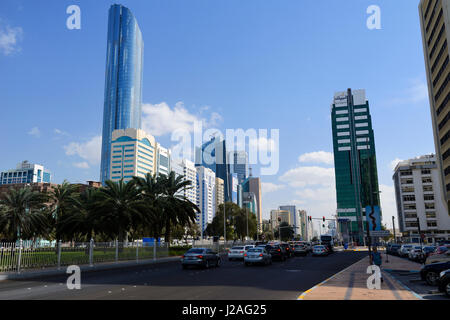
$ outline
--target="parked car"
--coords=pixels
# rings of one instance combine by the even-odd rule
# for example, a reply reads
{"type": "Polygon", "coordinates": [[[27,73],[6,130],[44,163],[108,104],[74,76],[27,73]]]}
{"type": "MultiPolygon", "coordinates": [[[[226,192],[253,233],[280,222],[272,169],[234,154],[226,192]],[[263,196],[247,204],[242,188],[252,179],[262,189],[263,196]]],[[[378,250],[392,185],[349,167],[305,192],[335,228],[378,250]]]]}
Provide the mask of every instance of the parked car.
{"type": "Polygon", "coordinates": [[[330,253],[329,252],[326,246],[322,245],[315,245],[312,249],[312,255],[315,256],[326,256],[330,253]]]}
{"type": "Polygon", "coordinates": [[[424,265],[420,271],[421,279],[425,281],[430,285],[435,286],[438,284],[439,276],[440,273],[445,270],[450,269],[450,261],[445,262],[435,263],[424,265]]]}
{"type": "Polygon", "coordinates": [[[286,257],[289,258],[294,256],[293,247],[292,247],[287,243],[280,243],[280,246],[284,249],[286,253],[286,257]]]}
{"type": "Polygon", "coordinates": [[[306,245],[304,244],[295,244],[294,247],[294,255],[298,256],[299,255],[306,256],[308,253],[308,249],[306,245]]]}
{"type": "Polygon", "coordinates": [[[394,255],[398,255],[398,251],[401,247],[401,245],[399,244],[388,244],[387,249],[387,254],[394,255]]]}
{"type": "Polygon", "coordinates": [[[245,248],[244,246],[233,246],[228,252],[228,260],[244,260],[245,248]]]}
{"type": "Polygon", "coordinates": [[[439,254],[432,254],[426,259],[425,263],[426,265],[429,264],[441,262],[450,262],[450,250],[443,251],[443,252],[439,254]]]}
{"type": "Polygon", "coordinates": [[[259,264],[268,265],[272,263],[272,257],[270,253],[265,249],[267,248],[258,247],[254,247],[256,248],[250,248],[244,255],[244,262],[245,266],[248,266],[254,264],[259,264]]]}
{"type": "Polygon", "coordinates": [[[408,254],[408,258],[413,261],[419,260],[422,254],[423,254],[422,247],[420,246],[414,246],[409,250],[408,254]]]}
{"type": "Polygon", "coordinates": [[[442,271],[440,274],[438,282],[438,288],[440,292],[444,292],[449,298],[450,296],[450,269],[449,269],[442,271]]]}
{"type": "Polygon", "coordinates": [[[405,257],[408,256],[409,250],[414,246],[411,244],[406,244],[402,245],[398,251],[398,255],[401,257],[405,257]]]}
{"type": "Polygon", "coordinates": [[[280,245],[276,245],[274,244],[272,245],[267,245],[265,248],[271,256],[272,260],[276,260],[285,261],[287,258],[286,253],[280,245]]]}
{"type": "Polygon", "coordinates": [[[219,254],[210,249],[204,248],[191,248],[182,256],[181,263],[184,270],[189,266],[196,266],[201,267],[208,268],[212,266],[219,267],[221,260],[219,254]]]}

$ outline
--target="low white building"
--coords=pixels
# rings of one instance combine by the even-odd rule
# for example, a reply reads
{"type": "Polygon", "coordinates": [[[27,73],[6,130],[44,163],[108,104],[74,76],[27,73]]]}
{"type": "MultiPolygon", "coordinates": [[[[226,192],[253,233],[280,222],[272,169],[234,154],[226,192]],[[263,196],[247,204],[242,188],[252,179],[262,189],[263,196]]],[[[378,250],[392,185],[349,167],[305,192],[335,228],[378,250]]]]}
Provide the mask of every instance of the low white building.
{"type": "Polygon", "coordinates": [[[434,243],[440,240],[450,239],[450,217],[447,211],[443,191],[439,181],[440,177],[436,162],[435,156],[431,154],[399,162],[395,168],[393,177],[396,195],[399,228],[405,240],[417,243],[419,242],[418,223],[420,223],[420,230],[425,236],[426,243],[434,243]]]}
{"type": "Polygon", "coordinates": [[[15,169],[11,169],[0,173],[0,185],[5,184],[28,183],[51,183],[51,173],[47,170],[42,165],[29,163],[29,162],[25,160],[17,165],[15,169]]]}

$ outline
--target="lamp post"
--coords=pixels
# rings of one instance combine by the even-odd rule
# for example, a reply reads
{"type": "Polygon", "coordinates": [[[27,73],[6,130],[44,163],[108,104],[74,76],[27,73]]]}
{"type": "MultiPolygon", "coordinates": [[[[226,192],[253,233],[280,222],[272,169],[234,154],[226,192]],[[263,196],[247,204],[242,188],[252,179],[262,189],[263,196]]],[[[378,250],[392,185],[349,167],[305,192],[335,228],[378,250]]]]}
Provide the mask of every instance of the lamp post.
{"type": "Polygon", "coordinates": [[[395,218],[396,217],[392,216],[393,229],[394,239],[394,243],[397,243],[396,239],[395,224],[395,218]]]}

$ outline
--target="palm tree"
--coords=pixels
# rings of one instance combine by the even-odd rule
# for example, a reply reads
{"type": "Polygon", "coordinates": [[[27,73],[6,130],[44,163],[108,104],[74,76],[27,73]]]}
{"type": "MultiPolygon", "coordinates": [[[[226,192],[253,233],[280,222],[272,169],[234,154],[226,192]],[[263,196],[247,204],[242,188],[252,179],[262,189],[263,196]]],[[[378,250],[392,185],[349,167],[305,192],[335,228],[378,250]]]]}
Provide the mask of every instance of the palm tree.
{"type": "Polygon", "coordinates": [[[181,175],[177,177],[174,171],[171,171],[168,176],[162,175],[158,176],[158,182],[160,179],[163,187],[163,218],[165,226],[165,241],[170,244],[171,230],[172,225],[190,225],[191,223],[195,223],[196,213],[200,211],[196,204],[193,203],[184,196],[180,194],[180,190],[188,188],[192,183],[188,180],[184,180],[184,176],[181,175]]]}
{"type": "Polygon", "coordinates": [[[3,234],[10,238],[14,242],[24,237],[28,238],[45,234],[49,225],[48,217],[45,212],[45,197],[40,193],[36,191],[32,191],[30,187],[23,187],[25,188],[18,189],[10,188],[0,200],[0,228],[3,234]]]}
{"type": "Polygon", "coordinates": [[[62,184],[54,188],[49,194],[49,207],[52,218],[53,218],[56,235],[56,240],[61,240],[63,236],[62,227],[61,221],[63,218],[73,206],[74,198],[76,195],[76,186],[69,183],[68,181],[64,180],[62,184]]]}
{"type": "Polygon", "coordinates": [[[61,234],[68,239],[74,240],[87,241],[92,238],[95,222],[92,216],[93,209],[95,204],[97,190],[93,188],[87,188],[85,191],[72,197],[70,209],[66,211],[64,215],[61,216],[59,223],[59,229],[61,234]]]}
{"type": "Polygon", "coordinates": [[[105,181],[106,186],[99,189],[95,196],[95,199],[90,216],[95,227],[94,231],[103,232],[112,239],[118,238],[120,242],[124,241],[125,237],[133,225],[138,225],[144,221],[142,215],[144,204],[140,196],[139,191],[136,187],[134,180],[125,183],[122,179],[116,183],[110,180],[105,181]]]}

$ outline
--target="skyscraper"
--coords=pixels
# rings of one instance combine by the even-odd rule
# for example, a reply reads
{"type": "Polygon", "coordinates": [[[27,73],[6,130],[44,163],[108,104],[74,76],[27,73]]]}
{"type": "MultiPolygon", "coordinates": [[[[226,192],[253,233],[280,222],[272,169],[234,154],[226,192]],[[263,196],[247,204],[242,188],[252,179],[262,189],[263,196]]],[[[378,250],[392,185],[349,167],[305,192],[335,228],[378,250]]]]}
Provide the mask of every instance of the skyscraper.
{"type": "Polygon", "coordinates": [[[143,52],[144,46],[141,32],[135,18],[129,9],[121,5],[116,4],[111,6],[109,10],[106,65],[103,123],[100,179],[103,183],[110,178],[111,148],[111,138],[113,130],[131,128],[140,129],[141,125],[141,106],[142,86],[143,52]]]}
{"type": "Polygon", "coordinates": [[[196,166],[197,172],[198,181],[197,186],[197,205],[201,211],[198,216],[197,223],[200,227],[201,232],[203,237],[203,233],[209,223],[212,223],[216,210],[215,206],[216,200],[215,192],[216,190],[215,185],[216,177],[214,171],[208,168],[201,166],[196,166]]]}
{"type": "Polygon", "coordinates": [[[246,197],[248,197],[248,193],[252,193],[255,201],[256,203],[256,213],[258,231],[260,230],[260,226],[262,225],[262,216],[261,193],[261,186],[260,179],[261,178],[249,176],[242,184],[243,199],[244,205],[246,200],[246,197]]]}
{"type": "Polygon", "coordinates": [[[287,205],[283,206],[280,206],[279,209],[285,211],[289,211],[291,216],[290,220],[294,229],[294,235],[299,235],[301,231],[300,228],[300,219],[298,215],[298,212],[295,205],[287,205]]]}
{"type": "Polygon", "coordinates": [[[248,159],[248,155],[246,151],[233,151],[229,153],[230,162],[232,163],[232,172],[236,174],[237,174],[238,180],[240,184],[248,177],[249,173],[248,159]]]}
{"type": "Polygon", "coordinates": [[[227,160],[226,144],[225,141],[217,137],[212,137],[209,141],[205,142],[202,146],[196,148],[195,161],[195,166],[202,166],[210,169],[215,173],[216,177],[221,178],[224,182],[225,202],[232,202],[231,195],[232,191],[231,188],[231,184],[229,175],[230,173],[230,166],[227,160]]]}
{"type": "Polygon", "coordinates": [[[450,207],[450,109],[450,84],[449,48],[448,43],[450,27],[450,0],[421,0],[419,6],[419,11],[427,79],[431,114],[436,155],[436,160],[440,176],[439,181],[445,197],[447,211],[450,207]]]}
{"type": "Polygon", "coordinates": [[[376,206],[380,206],[374,137],[369,109],[369,104],[365,96],[365,90],[353,90],[349,89],[345,92],[339,92],[335,93],[331,111],[336,186],[337,208],[338,219],[347,221],[341,225],[341,230],[348,230],[352,240],[360,243],[364,242],[365,207],[372,204],[376,206]]]}

